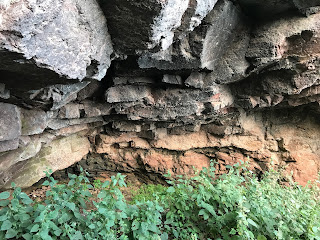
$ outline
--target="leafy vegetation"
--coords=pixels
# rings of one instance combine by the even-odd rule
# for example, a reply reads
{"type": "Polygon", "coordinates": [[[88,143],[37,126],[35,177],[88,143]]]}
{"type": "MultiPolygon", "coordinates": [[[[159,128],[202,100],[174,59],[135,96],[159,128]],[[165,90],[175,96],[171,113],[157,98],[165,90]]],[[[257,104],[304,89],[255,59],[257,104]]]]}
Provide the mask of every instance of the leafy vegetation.
{"type": "Polygon", "coordinates": [[[118,174],[109,181],[104,182],[96,181],[91,185],[84,171],[80,176],[69,175],[70,179],[69,184],[60,184],[51,177],[43,184],[50,187],[44,202],[34,202],[23,192],[13,184],[14,190],[12,194],[5,192],[0,193],[0,239],[23,239],[30,240],[71,239],[75,240],[86,239],[136,239],[143,240],[190,239],[256,239],[260,240],[273,239],[320,239],[320,212],[319,189],[315,184],[304,187],[291,183],[287,187],[279,182],[280,174],[273,170],[266,172],[262,179],[258,180],[256,176],[242,166],[230,167],[228,173],[218,177],[214,174],[215,170],[212,163],[211,169],[204,169],[194,177],[190,178],[179,177],[168,181],[169,187],[155,185],[143,187],[135,193],[134,201],[130,203],[126,201],[120,189],[126,186],[124,175],[118,174]],[[98,196],[92,196],[90,190],[98,187],[99,191],[98,196]]]}

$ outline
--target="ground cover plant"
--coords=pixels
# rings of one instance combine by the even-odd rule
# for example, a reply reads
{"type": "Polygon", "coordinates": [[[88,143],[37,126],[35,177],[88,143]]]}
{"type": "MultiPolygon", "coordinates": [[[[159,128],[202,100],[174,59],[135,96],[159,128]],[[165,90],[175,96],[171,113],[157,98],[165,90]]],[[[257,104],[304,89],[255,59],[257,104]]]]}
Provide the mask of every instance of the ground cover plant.
{"type": "Polygon", "coordinates": [[[60,184],[53,178],[48,175],[48,180],[43,183],[51,188],[46,194],[46,200],[39,202],[33,201],[23,192],[13,184],[14,190],[11,195],[8,191],[0,193],[0,239],[43,239],[47,240],[54,239],[62,240],[67,239],[79,240],[84,239],[137,239],[141,240],[192,239],[256,239],[260,240],[273,239],[320,239],[320,210],[319,189],[315,183],[305,187],[292,183],[285,185],[280,182],[281,174],[273,170],[265,173],[260,180],[243,166],[229,167],[229,173],[216,177],[213,162],[210,168],[203,170],[194,177],[187,178],[180,176],[172,179],[168,174],[168,187],[156,185],[144,187],[136,191],[132,201],[127,202],[120,189],[126,186],[124,175],[118,174],[112,177],[111,181],[90,183],[84,170],[79,176],[71,174],[69,184],[60,184]],[[99,193],[95,197],[90,193],[92,189],[98,189],[99,193]]]}

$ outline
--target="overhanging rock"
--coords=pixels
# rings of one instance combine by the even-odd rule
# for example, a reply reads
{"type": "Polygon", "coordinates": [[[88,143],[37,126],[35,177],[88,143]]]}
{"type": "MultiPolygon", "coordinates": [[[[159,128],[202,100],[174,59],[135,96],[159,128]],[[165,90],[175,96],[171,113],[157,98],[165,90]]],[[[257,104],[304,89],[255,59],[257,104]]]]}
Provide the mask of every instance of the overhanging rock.
{"type": "Polygon", "coordinates": [[[106,20],[98,4],[95,0],[47,0],[39,2],[28,0],[18,0],[16,1],[6,1],[0,5],[0,69],[15,72],[29,73],[33,75],[39,74],[44,72],[40,68],[48,69],[66,78],[83,80],[84,78],[101,79],[105,76],[107,70],[110,65],[110,56],[113,51],[110,37],[108,33],[106,20]]]}

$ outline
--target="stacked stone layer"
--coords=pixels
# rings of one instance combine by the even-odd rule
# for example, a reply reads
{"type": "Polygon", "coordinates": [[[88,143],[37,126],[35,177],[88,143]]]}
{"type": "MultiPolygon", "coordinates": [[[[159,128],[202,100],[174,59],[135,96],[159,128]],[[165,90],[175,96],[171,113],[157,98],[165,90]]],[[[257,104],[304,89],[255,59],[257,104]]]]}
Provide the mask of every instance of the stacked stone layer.
{"type": "Polygon", "coordinates": [[[226,172],[226,165],[248,160],[252,169],[258,173],[274,165],[285,168],[301,184],[316,179],[320,168],[319,116],[320,112],[320,1],[279,0],[275,1],[241,0],[163,0],[141,1],[106,0],[74,1],[48,0],[39,2],[28,0],[11,0],[0,2],[0,188],[8,188],[12,180],[22,187],[29,187],[44,177],[47,169],[58,171],[69,167],[78,162],[93,172],[131,172],[146,178],[161,179],[163,174],[170,170],[174,174],[193,174],[196,169],[209,166],[211,160],[217,160],[217,173],[226,172]]]}

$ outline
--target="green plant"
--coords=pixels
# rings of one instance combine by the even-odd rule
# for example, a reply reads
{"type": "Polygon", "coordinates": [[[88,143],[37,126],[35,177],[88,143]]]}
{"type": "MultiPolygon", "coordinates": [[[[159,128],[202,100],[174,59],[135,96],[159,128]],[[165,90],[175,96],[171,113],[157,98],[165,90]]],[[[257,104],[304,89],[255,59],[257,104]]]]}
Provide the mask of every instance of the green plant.
{"type": "Polygon", "coordinates": [[[155,196],[159,196],[166,193],[166,191],[168,187],[158,184],[147,184],[149,185],[143,184],[139,189],[131,191],[132,195],[132,199],[131,203],[133,204],[138,201],[138,202],[147,201],[152,201],[156,199],[155,196]]]}
{"type": "Polygon", "coordinates": [[[93,183],[94,188],[99,189],[101,189],[103,184],[103,182],[99,179],[95,179],[93,183]]]}
{"type": "Polygon", "coordinates": [[[106,182],[94,181],[92,186],[87,177],[87,173],[83,171],[79,176],[70,174],[68,184],[60,184],[48,174],[48,180],[42,184],[50,186],[44,202],[34,202],[23,192],[13,184],[13,193],[5,192],[0,193],[0,239],[28,239],[36,240],[97,239],[137,239],[142,240],[195,239],[256,239],[260,240],[273,239],[301,239],[320,240],[320,213],[319,188],[315,183],[302,187],[294,183],[285,186],[280,182],[281,174],[273,170],[266,172],[261,181],[242,165],[228,166],[229,172],[220,176],[215,176],[214,162],[209,169],[204,169],[194,177],[190,178],[179,176],[172,178],[167,174],[169,187],[158,185],[143,186],[135,193],[133,202],[127,203],[120,189],[126,188],[124,175],[118,174],[106,182]],[[93,189],[99,189],[98,195],[94,198],[90,192],[93,189]]]}

